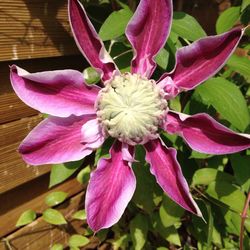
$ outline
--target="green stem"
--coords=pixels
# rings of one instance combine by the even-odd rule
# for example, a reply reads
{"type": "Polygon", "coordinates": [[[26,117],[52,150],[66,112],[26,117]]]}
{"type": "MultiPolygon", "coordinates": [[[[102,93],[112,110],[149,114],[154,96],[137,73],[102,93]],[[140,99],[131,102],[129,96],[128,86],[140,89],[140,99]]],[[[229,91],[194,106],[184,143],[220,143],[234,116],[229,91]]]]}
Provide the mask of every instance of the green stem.
{"type": "Polygon", "coordinates": [[[244,224],[247,217],[248,207],[249,209],[250,196],[250,192],[249,192],[244,206],[243,210],[241,214],[241,222],[240,237],[240,250],[243,250],[244,233],[244,224]]]}
{"type": "Polygon", "coordinates": [[[129,50],[128,50],[114,57],[113,60],[115,60],[120,57],[128,53],[134,51],[131,49],[129,50]]]}
{"type": "Polygon", "coordinates": [[[206,204],[208,215],[208,230],[207,245],[207,250],[213,249],[212,248],[212,238],[214,223],[214,219],[212,214],[211,205],[209,202],[206,202],[206,204]]]}

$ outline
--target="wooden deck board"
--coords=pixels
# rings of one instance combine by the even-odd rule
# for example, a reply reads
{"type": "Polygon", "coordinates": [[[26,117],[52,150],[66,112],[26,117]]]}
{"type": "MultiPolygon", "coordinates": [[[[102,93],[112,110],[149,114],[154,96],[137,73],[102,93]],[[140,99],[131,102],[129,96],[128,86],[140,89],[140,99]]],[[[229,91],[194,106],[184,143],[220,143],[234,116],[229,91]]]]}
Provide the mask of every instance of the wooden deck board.
{"type": "Polygon", "coordinates": [[[76,54],[78,52],[70,32],[67,9],[67,1],[65,0],[20,0],[14,0],[10,1],[6,0],[2,0],[0,4],[0,61],[38,58],[76,54]]]}
{"type": "MultiPolygon", "coordinates": [[[[78,183],[75,178],[71,179],[60,185],[50,190],[48,188],[49,174],[44,176],[40,177],[27,184],[15,189],[13,189],[0,196],[0,203],[6,205],[0,207],[0,237],[9,234],[17,229],[15,225],[20,215],[25,211],[29,209],[32,209],[38,213],[42,213],[48,206],[44,203],[44,199],[50,192],[57,191],[63,191],[67,193],[69,198],[75,195],[83,190],[84,186],[78,183]],[[12,199],[15,197],[15,200],[12,199]]],[[[81,206],[85,203],[82,199],[81,206]]],[[[64,202],[64,208],[67,204],[67,202],[64,202]]],[[[77,209],[77,206],[74,208],[77,209]]]]}

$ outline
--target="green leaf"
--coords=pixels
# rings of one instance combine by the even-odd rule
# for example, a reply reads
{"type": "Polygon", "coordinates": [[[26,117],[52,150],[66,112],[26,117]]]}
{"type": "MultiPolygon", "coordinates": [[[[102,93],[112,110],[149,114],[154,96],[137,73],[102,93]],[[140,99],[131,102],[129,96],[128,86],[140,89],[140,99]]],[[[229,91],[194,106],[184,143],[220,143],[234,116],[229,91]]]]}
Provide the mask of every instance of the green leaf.
{"type": "Polygon", "coordinates": [[[163,69],[166,69],[168,65],[169,56],[169,52],[164,48],[163,47],[157,55],[155,59],[156,63],[163,69]]]}
{"type": "Polygon", "coordinates": [[[193,150],[189,158],[192,159],[207,159],[213,157],[213,155],[201,153],[193,150]]]}
{"type": "Polygon", "coordinates": [[[109,137],[100,148],[97,149],[95,155],[95,160],[94,164],[95,166],[97,165],[99,160],[102,158],[108,158],[109,156],[109,150],[111,146],[113,143],[113,139],[110,137],[109,137]]]}
{"type": "Polygon", "coordinates": [[[112,242],[112,243],[114,250],[118,250],[123,249],[121,250],[128,249],[125,247],[127,247],[129,242],[131,239],[130,240],[130,235],[126,234],[124,235],[123,235],[113,241],[112,242]]]}
{"type": "Polygon", "coordinates": [[[68,195],[67,193],[60,191],[56,191],[58,192],[53,192],[49,194],[45,197],[45,203],[49,206],[51,207],[59,204],[63,202],[64,202],[68,195]]]}
{"type": "Polygon", "coordinates": [[[235,154],[230,156],[230,159],[234,173],[235,178],[238,184],[242,186],[243,190],[247,193],[250,188],[250,170],[249,166],[250,160],[250,156],[242,156],[239,154],[235,154]]]}
{"type": "Polygon", "coordinates": [[[101,78],[101,76],[94,68],[90,67],[89,67],[85,69],[84,68],[83,75],[84,79],[86,83],[90,85],[91,84],[95,84],[99,82],[101,78]]]}
{"type": "Polygon", "coordinates": [[[169,100],[169,105],[172,111],[173,110],[179,112],[181,112],[181,107],[180,96],[178,96],[173,99],[169,100]]]}
{"type": "Polygon", "coordinates": [[[67,223],[63,215],[57,210],[49,208],[44,211],[42,216],[43,220],[44,220],[49,223],[55,225],[60,225],[67,224],[67,223]]]}
{"type": "Polygon", "coordinates": [[[179,222],[181,218],[184,213],[184,209],[182,208],[174,202],[168,197],[164,195],[163,199],[162,204],[160,207],[159,213],[161,221],[163,225],[163,226],[168,227],[172,226],[177,222],[179,222]]]}
{"type": "Polygon", "coordinates": [[[129,9],[125,8],[127,9],[120,9],[122,10],[112,12],[108,18],[105,21],[101,27],[99,33],[99,35],[103,41],[111,40],[116,38],[124,34],[125,33],[125,29],[129,21],[133,15],[133,12],[129,9]]]}
{"type": "Polygon", "coordinates": [[[130,232],[133,244],[133,249],[137,250],[141,250],[142,249],[146,242],[148,230],[148,224],[147,217],[141,214],[137,214],[135,218],[130,222],[130,232]]]}
{"type": "Polygon", "coordinates": [[[50,188],[62,182],[68,178],[81,166],[83,161],[81,159],[80,161],[67,163],[63,164],[59,164],[53,165],[51,171],[50,175],[50,179],[49,188],[50,188]]]}
{"type": "Polygon", "coordinates": [[[236,55],[232,55],[227,62],[227,65],[232,69],[242,75],[249,81],[250,81],[250,62],[249,58],[245,57],[240,57],[236,55]]]}
{"type": "Polygon", "coordinates": [[[73,235],[69,238],[69,246],[72,247],[81,247],[87,245],[90,241],[87,237],[77,234],[73,235]]]}
{"type": "Polygon", "coordinates": [[[217,34],[220,34],[227,31],[233,27],[237,20],[239,20],[240,16],[240,6],[236,6],[238,7],[231,7],[226,10],[223,12],[221,14],[217,20],[216,25],[216,30],[217,34]]]}
{"type": "Polygon", "coordinates": [[[246,197],[245,197],[244,193],[231,184],[225,181],[214,181],[208,185],[206,192],[208,194],[215,199],[216,199],[225,204],[229,207],[234,211],[241,213],[243,209],[246,197]]]}
{"type": "Polygon", "coordinates": [[[83,220],[86,220],[86,214],[85,210],[80,210],[76,212],[72,215],[73,220],[74,219],[83,220]]]}
{"type": "Polygon", "coordinates": [[[77,177],[77,181],[82,184],[87,184],[89,180],[90,176],[90,172],[91,172],[90,166],[87,166],[81,170],[78,174],[77,177]]]}
{"type": "Polygon", "coordinates": [[[50,249],[51,250],[63,250],[64,248],[62,244],[56,243],[58,244],[54,244],[50,249]]]}
{"type": "Polygon", "coordinates": [[[241,12],[242,11],[247,7],[250,5],[250,0],[242,0],[241,8],[241,12]]]}
{"type": "Polygon", "coordinates": [[[202,27],[200,25],[196,20],[195,18],[183,12],[174,12],[173,19],[172,27],[172,31],[179,35],[181,37],[190,40],[190,41],[194,41],[201,38],[206,36],[206,34],[202,27]]]}
{"type": "Polygon", "coordinates": [[[16,224],[16,227],[18,227],[26,225],[30,223],[36,219],[36,215],[35,211],[34,211],[30,209],[31,210],[28,210],[22,213],[18,220],[16,224]]]}
{"type": "Polygon", "coordinates": [[[250,118],[249,113],[245,99],[238,87],[232,83],[225,79],[221,77],[212,78],[207,81],[203,84],[196,88],[196,92],[201,96],[203,102],[207,104],[207,105],[211,105],[221,114],[223,118],[229,121],[230,123],[241,131],[244,131],[250,123],[250,118]]]}
{"type": "Polygon", "coordinates": [[[208,168],[203,168],[198,170],[197,170],[193,176],[192,182],[192,186],[201,185],[208,185],[212,182],[216,180],[218,182],[222,180],[226,181],[231,182],[235,179],[234,178],[232,175],[216,170],[218,169],[208,168]]]}

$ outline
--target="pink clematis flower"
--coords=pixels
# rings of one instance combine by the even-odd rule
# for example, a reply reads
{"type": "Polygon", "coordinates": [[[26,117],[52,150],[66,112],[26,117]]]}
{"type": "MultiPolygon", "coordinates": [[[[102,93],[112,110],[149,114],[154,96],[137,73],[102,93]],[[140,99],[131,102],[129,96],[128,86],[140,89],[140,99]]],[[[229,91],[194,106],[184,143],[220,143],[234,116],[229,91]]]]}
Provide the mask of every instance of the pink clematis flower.
{"type": "Polygon", "coordinates": [[[164,45],[170,32],[172,15],[172,0],[141,0],[139,5],[132,19],[127,26],[126,35],[134,50],[134,57],[131,64],[132,72],[121,74],[114,62],[108,54],[103,44],[89,20],[83,7],[78,0],[69,0],[69,16],[74,37],[80,50],[92,66],[101,73],[103,88],[95,85],[87,86],[84,82],[82,73],[74,70],[64,70],[35,73],[29,73],[15,65],[11,66],[11,82],[16,93],[26,104],[50,116],[39,124],[24,140],[20,146],[19,151],[26,162],[33,165],[46,164],[52,164],[80,160],[102,145],[105,139],[110,136],[116,139],[110,150],[110,159],[100,159],[96,170],[92,173],[86,194],[87,223],[95,231],[112,226],[119,220],[132,197],[136,186],[136,180],[130,164],[134,161],[134,146],[138,144],[143,145],[146,151],[146,160],[150,165],[151,172],[167,195],[186,210],[201,216],[201,212],[190,194],[188,186],[176,157],[176,150],[165,146],[160,138],[159,128],[169,133],[180,135],[192,149],[203,153],[216,154],[224,154],[237,152],[250,147],[250,136],[236,133],[221,125],[212,118],[206,114],[188,115],[169,110],[167,100],[175,97],[178,93],[192,89],[219,71],[237,46],[243,34],[243,30],[237,28],[220,35],[204,38],[178,50],[176,56],[176,64],[172,72],[165,74],[157,81],[150,79],[156,67],[155,56],[164,45]]]}

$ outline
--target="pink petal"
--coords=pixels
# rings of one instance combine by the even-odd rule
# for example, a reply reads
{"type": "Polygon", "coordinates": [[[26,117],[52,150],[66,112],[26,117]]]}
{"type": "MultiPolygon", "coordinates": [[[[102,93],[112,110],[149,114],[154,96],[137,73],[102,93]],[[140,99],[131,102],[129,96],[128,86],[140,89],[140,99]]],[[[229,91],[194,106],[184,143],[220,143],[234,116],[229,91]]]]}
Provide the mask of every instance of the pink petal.
{"type": "Polygon", "coordinates": [[[235,132],[220,124],[208,115],[203,113],[191,116],[179,113],[169,112],[167,116],[167,120],[164,128],[167,132],[172,134],[175,133],[183,137],[190,147],[195,150],[202,153],[213,154],[225,154],[238,152],[246,149],[250,147],[250,139],[249,135],[240,134],[235,132]]]}
{"type": "Polygon", "coordinates": [[[60,70],[34,73],[30,73],[19,67],[13,65],[10,67],[11,73],[10,78],[14,90],[21,100],[29,106],[41,112],[60,117],[66,117],[73,114],[76,115],[95,114],[94,104],[100,88],[96,86],[92,86],[90,87],[84,84],[83,77],[80,72],[73,70],[60,70]]]}
{"type": "Polygon", "coordinates": [[[168,76],[172,78],[174,85],[181,90],[190,90],[194,88],[201,83],[218,72],[223,66],[227,60],[236,48],[244,32],[244,30],[237,28],[230,31],[220,35],[203,38],[199,40],[188,46],[182,48],[177,51],[176,58],[176,65],[174,70],[170,73],[165,74],[161,77],[160,82],[162,85],[165,81],[169,81],[167,78],[168,76]]]}
{"type": "Polygon", "coordinates": [[[77,0],[69,0],[69,5],[68,9],[69,13],[69,17],[72,31],[74,37],[77,45],[79,49],[91,65],[95,68],[103,73],[102,78],[104,81],[110,79],[114,73],[119,73],[116,66],[112,59],[109,55],[105,48],[103,43],[100,39],[89,19],[84,8],[81,3],[77,0]]]}
{"type": "Polygon", "coordinates": [[[122,159],[122,143],[116,140],[110,151],[111,158],[107,159],[102,158],[99,162],[96,170],[92,173],[86,194],[86,203],[87,221],[91,229],[98,232],[100,229],[107,228],[118,222],[124,211],[128,203],[131,199],[135,190],[136,184],[136,180],[133,172],[128,162],[122,159]]]}
{"type": "Polygon", "coordinates": [[[169,197],[185,209],[199,216],[202,216],[201,212],[190,194],[188,185],[184,177],[180,166],[176,158],[176,150],[172,148],[168,148],[161,143],[157,138],[156,140],[151,141],[144,145],[146,152],[146,161],[150,164],[151,168],[150,169],[151,173],[155,176],[158,183],[166,193],[169,197]]]}
{"type": "MultiPolygon", "coordinates": [[[[50,117],[41,122],[37,127],[32,130],[19,147],[19,151],[22,155],[23,159],[28,163],[32,165],[49,164],[56,164],[66,162],[79,160],[90,154],[94,150],[86,143],[88,142],[82,143],[82,126],[91,119],[96,118],[93,116],[83,116],[79,117],[71,116],[67,118],[50,117]]],[[[90,139],[89,141],[91,144],[92,142],[90,139]]]]}
{"type": "Polygon", "coordinates": [[[156,64],[154,58],[159,51],[164,45],[169,34],[171,25],[172,17],[172,0],[160,0],[156,1],[148,0],[141,0],[139,5],[133,17],[129,23],[126,30],[126,34],[134,49],[134,58],[132,62],[132,72],[140,74],[149,78],[155,70],[156,64]]]}
{"type": "Polygon", "coordinates": [[[94,120],[90,120],[83,125],[81,130],[82,134],[82,140],[81,138],[82,143],[84,143],[89,147],[93,148],[97,148],[101,146],[103,143],[105,139],[104,135],[102,133],[102,129],[98,121],[98,119],[92,119],[94,120]]]}

